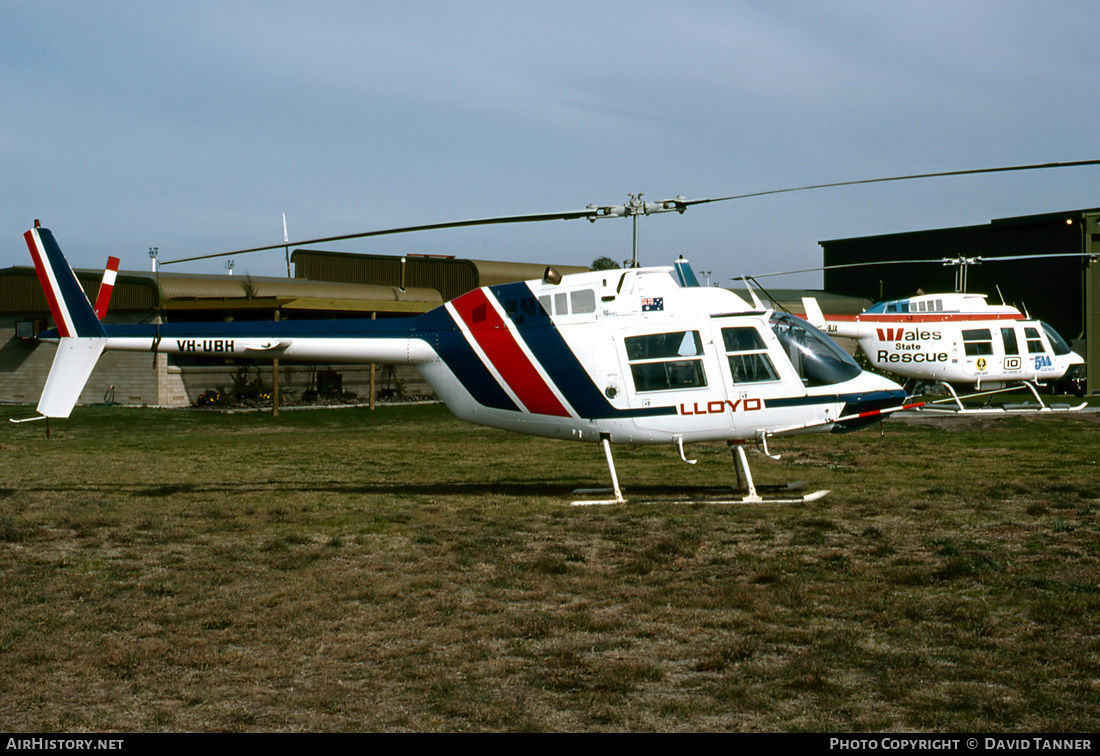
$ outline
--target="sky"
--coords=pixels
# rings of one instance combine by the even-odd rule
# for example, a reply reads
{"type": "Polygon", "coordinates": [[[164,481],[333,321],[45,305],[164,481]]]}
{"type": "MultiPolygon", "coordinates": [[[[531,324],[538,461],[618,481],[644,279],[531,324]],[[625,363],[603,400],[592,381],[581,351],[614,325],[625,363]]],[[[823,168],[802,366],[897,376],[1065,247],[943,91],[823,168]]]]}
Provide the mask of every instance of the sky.
{"type": "MultiPolygon", "coordinates": [[[[785,1],[421,2],[208,2],[0,0],[0,93],[6,105],[0,134],[0,267],[30,264],[21,235],[37,219],[52,230],[74,267],[102,268],[109,253],[122,257],[122,270],[148,270],[150,246],[166,260],[282,242],[284,212],[291,240],[423,224],[619,204],[641,192],[646,200],[719,197],[805,185],[909,174],[1100,158],[1095,87],[1100,71],[1095,41],[1100,5],[1091,2],[785,1]]],[[[638,221],[641,263],[663,266],[683,254],[713,282],[820,265],[822,240],[987,223],[990,219],[1100,206],[1100,166],[833,188],[709,204],[638,221]]],[[[597,257],[631,258],[631,220],[607,218],[453,229],[322,245],[325,249],[383,254],[446,254],[477,259],[587,265],[597,257]]],[[[234,256],[235,274],[286,275],[282,250],[234,256]]],[[[227,273],[224,258],[162,267],[165,271],[227,273]]],[[[821,275],[815,273],[771,279],[776,287],[820,287],[821,275]]]]}

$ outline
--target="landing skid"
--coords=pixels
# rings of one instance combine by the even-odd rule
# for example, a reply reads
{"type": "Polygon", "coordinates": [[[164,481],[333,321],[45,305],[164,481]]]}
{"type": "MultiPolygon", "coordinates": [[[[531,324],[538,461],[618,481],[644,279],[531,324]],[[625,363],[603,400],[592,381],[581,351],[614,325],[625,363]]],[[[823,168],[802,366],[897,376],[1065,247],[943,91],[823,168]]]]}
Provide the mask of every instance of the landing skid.
{"type": "MultiPolygon", "coordinates": [[[[639,498],[634,501],[650,503],[659,502],[732,504],[755,503],[802,503],[815,501],[827,495],[830,490],[820,490],[805,494],[794,494],[806,483],[800,482],[784,485],[755,486],[744,449],[745,441],[731,441],[727,443],[731,450],[737,476],[737,486],[732,488],[711,488],[701,496],[688,495],[671,498],[639,498]]],[[[622,504],[627,502],[620,488],[610,447],[610,441],[608,435],[601,435],[601,442],[609,467],[613,488],[578,489],[573,492],[579,495],[613,494],[614,498],[586,499],[573,501],[572,506],[584,506],[622,504]]]]}
{"type": "Polygon", "coordinates": [[[1065,404],[1049,405],[1044,403],[1035,385],[1028,380],[1020,383],[1031,391],[1038,404],[1008,404],[997,407],[967,408],[962,404],[962,400],[983,396],[991,396],[998,393],[1017,390],[1018,386],[1009,387],[967,395],[960,398],[952,386],[944,382],[936,382],[947,389],[951,396],[945,399],[928,402],[916,411],[924,413],[959,415],[990,415],[1027,414],[1043,412],[1074,412],[1082,410],[1087,406],[1087,401],[1074,406],[1065,404]],[[955,406],[932,406],[946,403],[952,404],[955,406]]]}
{"type": "Polygon", "coordinates": [[[739,504],[756,503],[779,504],[795,504],[811,502],[822,498],[828,494],[830,490],[820,490],[801,495],[793,493],[805,483],[801,482],[786,485],[764,486],[757,487],[755,496],[750,496],[742,489],[736,489],[716,487],[698,493],[688,492],[680,496],[636,498],[631,500],[640,503],[670,503],[689,504],[693,503],[710,504],[739,504]]]}
{"type": "Polygon", "coordinates": [[[737,472],[738,485],[735,491],[739,493],[744,492],[740,497],[735,496],[728,499],[728,503],[803,503],[817,500],[828,494],[829,490],[821,490],[798,496],[788,493],[804,484],[791,484],[787,486],[762,486],[758,488],[754,484],[748,464],[743,441],[729,441],[728,445],[733,455],[737,472]]]}

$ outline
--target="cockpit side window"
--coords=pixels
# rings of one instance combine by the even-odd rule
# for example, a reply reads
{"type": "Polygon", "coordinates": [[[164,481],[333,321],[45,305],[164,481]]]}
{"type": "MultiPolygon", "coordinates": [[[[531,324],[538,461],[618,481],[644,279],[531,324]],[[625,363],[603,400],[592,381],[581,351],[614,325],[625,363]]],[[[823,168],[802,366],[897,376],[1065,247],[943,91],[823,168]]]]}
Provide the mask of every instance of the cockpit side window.
{"type": "Polygon", "coordinates": [[[1031,327],[1025,327],[1025,336],[1029,354],[1035,354],[1045,352],[1044,346],[1039,334],[1038,329],[1031,327]]]}
{"type": "Polygon", "coordinates": [[[857,377],[862,371],[854,359],[823,333],[806,322],[786,313],[774,313],[770,320],[771,328],[779,340],[796,371],[806,386],[819,386],[840,383],[857,377]]]}
{"type": "Polygon", "coordinates": [[[734,384],[775,381],[779,379],[767,352],[767,348],[758,331],[752,327],[722,328],[723,340],[730,368],[732,379],[734,384]]]}

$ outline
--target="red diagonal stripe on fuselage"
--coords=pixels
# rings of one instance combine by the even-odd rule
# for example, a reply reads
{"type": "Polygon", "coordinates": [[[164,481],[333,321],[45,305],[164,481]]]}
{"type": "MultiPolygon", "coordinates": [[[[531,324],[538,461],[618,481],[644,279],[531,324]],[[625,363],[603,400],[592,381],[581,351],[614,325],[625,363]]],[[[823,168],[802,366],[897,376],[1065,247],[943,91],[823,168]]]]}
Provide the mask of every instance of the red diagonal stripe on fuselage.
{"type": "Polygon", "coordinates": [[[517,343],[516,338],[481,289],[476,289],[452,301],[453,306],[492,365],[523,405],[532,413],[568,417],[569,413],[558,399],[537,369],[517,343]]]}

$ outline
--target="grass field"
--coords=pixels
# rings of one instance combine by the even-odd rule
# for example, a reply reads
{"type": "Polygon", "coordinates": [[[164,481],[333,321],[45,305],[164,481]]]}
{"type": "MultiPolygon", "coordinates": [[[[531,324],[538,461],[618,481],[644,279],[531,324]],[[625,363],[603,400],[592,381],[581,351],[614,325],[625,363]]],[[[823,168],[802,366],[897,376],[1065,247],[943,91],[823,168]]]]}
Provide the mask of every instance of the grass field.
{"type": "MultiPolygon", "coordinates": [[[[629,504],[616,507],[570,508],[572,488],[607,484],[600,447],[521,437],[459,423],[439,406],[255,414],[80,408],[46,440],[42,424],[10,425],[5,417],[28,414],[27,408],[0,409],[0,701],[0,731],[624,730],[847,731],[1100,731],[1100,424],[1096,415],[896,421],[852,435],[800,437],[775,443],[780,462],[749,454],[759,483],[804,479],[833,493],[812,505],[629,504]]],[[[701,464],[684,466],[673,448],[615,448],[626,495],[733,480],[724,445],[689,447],[701,464]]]]}

